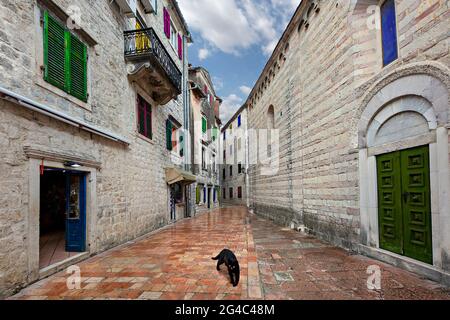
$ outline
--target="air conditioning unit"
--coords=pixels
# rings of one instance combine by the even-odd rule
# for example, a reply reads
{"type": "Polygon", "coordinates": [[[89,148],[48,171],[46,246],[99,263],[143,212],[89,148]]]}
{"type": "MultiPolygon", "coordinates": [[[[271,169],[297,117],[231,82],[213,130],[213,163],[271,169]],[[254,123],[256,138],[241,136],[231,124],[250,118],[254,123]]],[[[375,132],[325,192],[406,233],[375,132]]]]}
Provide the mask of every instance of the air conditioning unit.
{"type": "Polygon", "coordinates": [[[156,1],[158,0],[141,0],[143,6],[144,6],[146,13],[150,13],[155,12],[157,11],[157,7],[156,1]]]}
{"type": "Polygon", "coordinates": [[[137,0],[116,0],[116,2],[120,8],[123,13],[129,16],[135,16],[137,12],[137,0]]]}

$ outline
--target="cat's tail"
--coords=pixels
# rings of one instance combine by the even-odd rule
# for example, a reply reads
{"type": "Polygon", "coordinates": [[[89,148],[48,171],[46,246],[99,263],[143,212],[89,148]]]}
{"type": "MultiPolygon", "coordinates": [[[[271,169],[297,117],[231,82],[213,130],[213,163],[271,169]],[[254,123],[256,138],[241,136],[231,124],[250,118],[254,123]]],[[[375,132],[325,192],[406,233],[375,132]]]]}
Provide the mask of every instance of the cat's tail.
{"type": "Polygon", "coordinates": [[[211,258],[213,260],[219,260],[220,254],[215,257],[211,258]]]}

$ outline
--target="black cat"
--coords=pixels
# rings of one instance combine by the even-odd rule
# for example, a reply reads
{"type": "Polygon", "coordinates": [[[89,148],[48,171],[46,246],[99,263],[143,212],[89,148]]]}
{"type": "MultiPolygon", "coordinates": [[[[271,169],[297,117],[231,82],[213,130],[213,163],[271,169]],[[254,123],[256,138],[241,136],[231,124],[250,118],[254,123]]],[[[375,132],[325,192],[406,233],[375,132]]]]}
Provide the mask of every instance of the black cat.
{"type": "Polygon", "coordinates": [[[225,249],[223,250],[222,250],[220,254],[212,259],[214,260],[218,260],[217,265],[217,270],[220,271],[220,265],[225,264],[227,266],[229,275],[231,279],[231,282],[235,288],[238,285],[240,276],[240,269],[238,261],[235,255],[231,250],[225,249]]]}

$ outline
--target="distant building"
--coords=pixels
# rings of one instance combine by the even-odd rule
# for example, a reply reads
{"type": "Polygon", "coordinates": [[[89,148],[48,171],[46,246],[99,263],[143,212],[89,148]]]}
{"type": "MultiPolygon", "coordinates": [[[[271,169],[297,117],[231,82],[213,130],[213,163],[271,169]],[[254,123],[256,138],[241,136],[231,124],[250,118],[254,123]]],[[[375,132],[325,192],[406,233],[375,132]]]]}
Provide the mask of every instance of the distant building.
{"type": "Polygon", "coordinates": [[[191,134],[192,152],[191,158],[192,166],[192,171],[196,178],[196,182],[193,186],[195,189],[195,213],[211,210],[219,206],[220,186],[219,166],[220,154],[219,155],[221,142],[219,138],[221,122],[219,117],[220,107],[222,101],[216,94],[210,75],[207,70],[201,67],[189,67],[190,103],[191,134]]]}
{"type": "Polygon", "coordinates": [[[223,146],[221,155],[222,159],[221,173],[221,188],[222,186],[221,200],[223,205],[242,205],[247,206],[249,198],[248,171],[248,128],[247,109],[244,104],[233,116],[222,129],[221,138],[223,146]]]}

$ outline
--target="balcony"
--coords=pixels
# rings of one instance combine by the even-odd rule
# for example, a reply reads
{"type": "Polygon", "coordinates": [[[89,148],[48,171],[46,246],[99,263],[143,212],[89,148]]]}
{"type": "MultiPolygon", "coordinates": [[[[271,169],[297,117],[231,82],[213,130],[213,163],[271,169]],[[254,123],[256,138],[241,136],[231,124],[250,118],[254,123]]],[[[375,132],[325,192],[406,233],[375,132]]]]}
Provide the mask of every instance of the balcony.
{"type": "Polygon", "coordinates": [[[182,93],[182,74],[153,29],[148,27],[148,29],[134,30],[124,32],[125,48],[125,59],[128,64],[128,71],[130,79],[136,82],[152,97],[154,101],[163,106],[182,93]]]}

